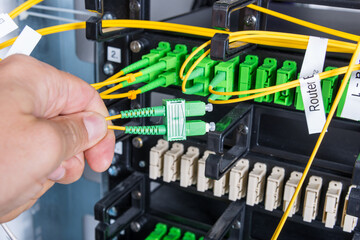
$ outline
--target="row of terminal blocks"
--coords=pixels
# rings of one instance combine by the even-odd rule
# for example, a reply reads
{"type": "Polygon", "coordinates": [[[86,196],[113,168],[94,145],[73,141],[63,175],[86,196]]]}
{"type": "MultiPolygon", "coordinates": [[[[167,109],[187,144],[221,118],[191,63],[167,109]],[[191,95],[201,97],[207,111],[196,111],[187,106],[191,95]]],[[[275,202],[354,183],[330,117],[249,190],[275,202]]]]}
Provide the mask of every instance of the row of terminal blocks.
{"type": "MultiPolygon", "coordinates": [[[[293,195],[303,173],[295,171],[291,172],[289,179],[285,182],[285,169],[277,166],[273,167],[270,174],[266,179],[267,165],[256,161],[252,170],[249,169],[249,160],[245,159],[240,159],[232,169],[219,180],[213,180],[205,177],[205,162],[211,151],[205,151],[200,159],[200,150],[196,147],[189,147],[185,153],[184,145],[180,143],[174,143],[170,149],[169,142],[159,139],[156,146],[151,148],[149,162],[150,160],[149,177],[155,180],[161,177],[164,182],[174,182],[180,180],[180,186],[185,187],[196,185],[198,191],[203,192],[212,189],[214,196],[220,197],[226,194],[231,201],[235,201],[246,197],[246,204],[252,206],[260,203],[264,201],[264,206],[266,210],[271,211],[280,207],[283,201],[282,209],[285,211],[293,195]]],[[[311,176],[306,187],[304,199],[302,216],[304,221],[310,222],[317,217],[319,206],[321,189],[323,186],[323,179],[318,176],[311,176]]],[[[336,223],[339,205],[343,184],[337,181],[330,181],[326,193],[322,221],[327,228],[333,228],[336,223]]],[[[357,217],[346,214],[347,204],[350,192],[354,186],[350,186],[348,193],[345,198],[345,202],[342,216],[341,225],[344,231],[349,232],[353,231],[358,221],[357,217]]],[[[297,197],[289,215],[290,217],[294,214],[299,211],[301,199],[301,190],[297,197]]]]}
{"type": "MultiPolygon", "coordinates": [[[[246,55],[244,61],[240,62],[240,57],[236,57],[226,62],[218,62],[206,57],[200,62],[189,77],[186,94],[190,94],[202,96],[210,96],[214,100],[226,100],[230,98],[230,95],[210,95],[209,85],[215,90],[221,92],[231,92],[237,90],[241,91],[264,88],[289,82],[295,80],[300,76],[297,73],[298,68],[296,62],[291,60],[285,60],[281,66],[277,59],[269,57],[264,59],[262,63],[257,55],[246,55]]],[[[189,48],[185,45],[177,44],[172,51],[169,42],[160,42],[157,48],[151,50],[149,54],[144,55],[141,60],[127,67],[126,73],[144,68],[140,71],[144,74],[135,81],[130,83],[125,82],[121,84],[125,86],[143,82],[148,84],[141,87],[141,92],[146,92],[158,87],[167,87],[171,85],[182,85],[178,74],[179,70],[187,55],[189,48]]],[[[289,89],[269,95],[261,97],[255,99],[256,102],[262,102],[273,103],[286,106],[293,106],[299,110],[304,110],[300,89],[298,86],[296,89],[289,89]]],[[[322,87],[322,92],[325,111],[329,112],[336,93],[338,88],[338,76],[334,76],[321,81],[322,87]]],[[[345,101],[347,89],[341,100],[337,112],[337,116],[340,117],[345,101]]],[[[199,52],[189,63],[185,71],[187,71],[192,63],[203,53],[199,52]]],[[[326,67],[325,71],[335,69],[335,67],[326,67]]]]}
{"type": "MultiPolygon", "coordinates": [[[[168,225],[161,223],[156,224],[154,231],[144,240],[197,240],[196,235],[193,233],[188,231],[184,233],[183,237],[181,229],[175,227],[171,227],[168,232],[168,225]]],[[[200,236],[199,240],[203,240],[205,238],[200,236]]]]}

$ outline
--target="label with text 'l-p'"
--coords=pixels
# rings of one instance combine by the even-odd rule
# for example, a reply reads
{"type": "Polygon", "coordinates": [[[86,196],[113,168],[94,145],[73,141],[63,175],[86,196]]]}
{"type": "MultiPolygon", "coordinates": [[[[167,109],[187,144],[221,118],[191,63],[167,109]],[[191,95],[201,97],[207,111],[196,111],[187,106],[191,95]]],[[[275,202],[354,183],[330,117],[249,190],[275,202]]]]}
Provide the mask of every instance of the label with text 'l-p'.
{"type": "Polygon", "coordinates": [[[12,20],[8,14],[0,14],[0,38],[1,38],[12,32],[18,28],[17,24],[12,20]]]}
{"type": "Polygon", "coordinates": [[[324,107],[322,94],[319,76],[317,74],[323,71],[327,47],[328,39],[311,36],[310,35],[307,48],[300,73],[300,86],[302,98],[304,105],[305,112],[308,129],[310,134],[320,133],[321,132],[326,121],[325,109],[324,107]]]}
{"type": "MultiPolygon", "coordinates": [[[[348,91],[346,94],[346,98],[344,106],[341,115],[342,118],[345,118],[357,121],[360,121],[360,70],[352,72],[351,77],[349,83],[348,91]]],[[[360,54],[356,60],[356,64],[360,64],[360,54]]]]}
{"type": "Polygon", "coordinates": [[[318,74],[307,78],[300,79],[300,85],[305,112],[309,134],[312,134],[321,132],[326,121],[324,105],[322,96],[321,92],[321,88],[320,79],[318,74]]]}

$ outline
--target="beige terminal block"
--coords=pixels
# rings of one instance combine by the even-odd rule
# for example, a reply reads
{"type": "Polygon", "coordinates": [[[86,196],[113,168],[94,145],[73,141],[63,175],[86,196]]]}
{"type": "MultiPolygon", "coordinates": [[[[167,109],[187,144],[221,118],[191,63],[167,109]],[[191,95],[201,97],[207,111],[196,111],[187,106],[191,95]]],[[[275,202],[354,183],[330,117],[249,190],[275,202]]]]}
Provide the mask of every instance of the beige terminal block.
{"type": "Polygon", "coordinates": [[[180,186],[185,187],[192,186],[190,185],[196,184],[197,178],[197,174],[198,160],[200,153],[200,152],[199,148],[194,147],[190,146],[192,147],[189,147],[186,153],[186,154],[181,157],[180,181],[180,186]]]}
{"type": "Polygon", "coordinates": [[[285,169],[280,167],[274,167],[272,170],[271,175],[267,178],[267,182],[265,198],[265,209],[269,211],[272,211],[277,208],[281,205],[282,198],[283,188],[285,173],[285,169]]]}
{"type": "MultiPolygon", "coordinates": [[[[286,210],[289,204],[297,186],[299,182],[302,175],[302,173],[295,171],[293,171],[290,175],[290,177],[288,181],[286,182],[284,190],[283,205],[283,211],[287,211],[286,210]]],[[[289,217],[293,217],[291,216],[296,213],[299,209],[300,204],[301,192],[302,191],[300,191],[296,198],[292,207],[292,208],[289,213],[289,217]]]]}
{"type": "Polygon", "coordinates": [[[228,172],[222,176],[219,180],[214,180],[214,187],[213,192],[214,190],[214,196],[220,197],[227,193],[228,193],[229,189],[229,172],[228,172]]]}
{"type": "Polygon", "coordinates": [[[345,213],[348,205],[349,196],[352,189],[357,187],[355,185],[351,185],[349,188],[347,195],[346,194],[344,205],[342,217],[341,226],[345,232],[352,232],[356,226],[358,221],[358,218],[354,216],[345,213]]]}
{"type": "Polygon", "coordinates": [[[245,159],[240,159],[236,164],[231,170],[230,172],[229,187],[229,200],[235,201],[242,198],[246,196],[247,183],[249,167],[249,160],[245,159]]]}
{"type": "Polygon", "coordinates": [[[181,157],[184,152],[184,148],[183,144],[178,143],[174,143],[171,149],[165,153],[164,158],[163,179],[164,182],[172,182],[180,179],[180,161],[181,157]]]}
{"type": "Polygon", "coordinates": [[[159,139],[156,146],[152,147],[150,151],[150,155],[149,160],[150,164],[149,169],[149,178],[152,179],[156,179],[162,176],[163,168],[163,164],[164,156],[165,152],[169,149],[169,142],[166,141],[162,139],[159,139]]]}
{"type": "Polygon", "coordinates": [[[197,184],[197,191],[202,192],[204,192],[209,189],[213,188],[213,180],[206,177],[205,176],[205,166],[206,160],[210,154],[215,154],[214,152],[210,151],[206,150],[208,151],[205,151],[203,157],[198,161],[198,165],[197,184]]]}
{"type": "Polygon", "coordinates": [[[342,189],[342,183],[340,182],[334,181],[330,181],[328,189],[326,195],[324,208],[322,222],[325,223],[325,227],[329,228],[333,228],[336,222],[338,209],[339,205],[340,197],[342,189]]]}
{"type": "Polygon", "coordinates": [[[246,204],[252,206],[259,203],[263,201],[265,183],[266,169],[267,168],[266,164],[262,163],[255,163],[253,170],[249,173],[248,183],[247,194],[246,204]]]}
{"type": "Polygon", "coordinates": [[[303,210],[303,220],[306,222],[310,222],[315,219],[318,213],[319,202],[320,200],[320,195],[322,184],[323,181],[321,177],[315,176],[311,176],[308,184],[305,191],[304,205],[303,210]]]}

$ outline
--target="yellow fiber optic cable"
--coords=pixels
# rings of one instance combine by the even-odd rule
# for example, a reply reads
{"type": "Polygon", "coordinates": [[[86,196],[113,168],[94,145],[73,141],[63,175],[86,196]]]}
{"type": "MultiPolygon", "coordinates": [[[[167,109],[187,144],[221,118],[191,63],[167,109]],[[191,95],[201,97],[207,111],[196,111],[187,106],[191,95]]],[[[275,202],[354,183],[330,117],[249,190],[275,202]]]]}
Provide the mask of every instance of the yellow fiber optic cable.
{"type": "Polygon", "coordinates": [[[103,81],[105,82],[113,80],[119,78],[124,75],[124,72],[122,71],[120,71],[117,73],[105,80],[103,81]]]}
{"type": "Polygon", "coordinates": [[[119,83],[119,84],[102,92],[101,91],[100,96],[107,95],[108,95],[122,88],[123,86],[123,84],[119,83]]]}
{"type": "Polygon", "coordinates": [[[126,129],[126,127],[120,126],[110,126],[109,124],[108,129],[112,130],[116,130],[125,131],[126,129]]]}
{"type": "Polygon", "coordinates": [[[43,1],[44,0],[29,0],[20,5],[8,14],[13,19],[15,18],[23,12],[29,9],[33,6],[43,1]]]}
{"type": "Polygon", "coordinates": [[[105,95],[101,95],[101,98],[104,99],[115,99],[128,98],[132,98],[130,97],[135,96],[142,93],[141,92],[140,90],[131,90],[131,91],[124,93],[117,94],[105,95]]]}
{"type": "Polygon", "coordinates": [[[311,166],[314,159],[323,140],[326,132],[333,117],[335,113],[336,109],[343,94],[352,72],[356,62],[357,57],[360,53],[360,40],[357,45],[356,49],[352,57],[349,65],[340,87],[332,105],[329,113],[327,119],[313,150],[308,162],[305,168],[301,178],[297,186],[290,202],[279,223],[271,239],[273,240],[277,239],[285,223],[296,198],[299,193],[311,166]]]}
{"type": "MultiPolygon", "coordinates": [[[[97,83],[91,84],[95,89],[99,89],[105,86],[118,83],[129,80],[131,78],[129,74],[128,75],[121,77],[117,79],[105,81],[97,83]]],[[[141,76],[142,76],[142,72],[138,72],[134,74],[133,75],[134,78],[141,76]]]]}
{"type": "Polygon", "coordinates": [[[110,116],[105,118],[107,122],[108,121],[114,120],[122,118],[122,115],[120,114],[118,115],[110,116]]]}
{"type": "Polygon", "coordinates": [[[360,37],[357,35],[352,34],[329,28],[319,25],[302,20],[283,14],[252,4],[251,4],[246,7],[272,16],[294,23],[308,28],[309,28],[322,32],[335,36],[345,39],[351,40],[357,42],[359,42],[358,41],[360,37]]]}

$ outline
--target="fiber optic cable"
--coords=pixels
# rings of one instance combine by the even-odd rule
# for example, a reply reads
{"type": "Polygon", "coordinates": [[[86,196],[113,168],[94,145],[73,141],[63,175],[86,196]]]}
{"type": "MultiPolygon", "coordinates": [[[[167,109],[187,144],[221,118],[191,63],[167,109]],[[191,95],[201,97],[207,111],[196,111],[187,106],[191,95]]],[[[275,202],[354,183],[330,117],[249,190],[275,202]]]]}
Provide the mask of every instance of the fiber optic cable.
{"type": "Polygon", "coordinates": [[[345,75],[334,100],[333,105],[332,105],[324,126],[316,143],[308,162],[304,170],[301,178],[297,186],[289,204],[280,221],[271,239],[276,240],[278,237],[285,223],[296,198],[299,193],[307,175],[309,171],[313,161],[318,151],[326,133],[332,119],[335,113],[336,109],[343,94],[355,65],[356,60],[360,53],[360,41],[359,41],[352,57],[345,75]]]}
{"type": "Polygon", "coordinates": [[[44,0],[29,0],[20,5],[8,14],[13,19],[15,18],[23,12],[29,9],[33,6],[43,1],[44,0]]]}

